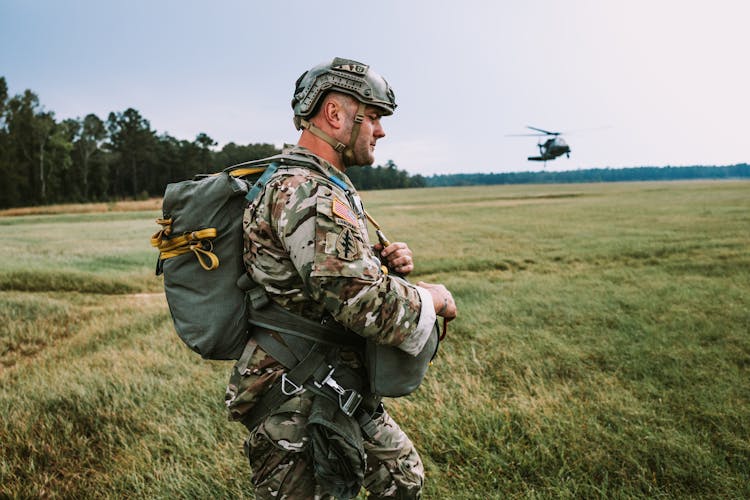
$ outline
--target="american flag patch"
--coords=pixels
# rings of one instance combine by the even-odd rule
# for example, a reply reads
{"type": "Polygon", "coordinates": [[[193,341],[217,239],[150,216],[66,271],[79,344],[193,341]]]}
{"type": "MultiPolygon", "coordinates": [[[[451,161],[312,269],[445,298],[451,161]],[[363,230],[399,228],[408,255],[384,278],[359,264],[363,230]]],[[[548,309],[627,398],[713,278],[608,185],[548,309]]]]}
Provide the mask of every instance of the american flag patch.
{"type": "Polygon", "coordinates": [[[334,216],[338,217],[351,224],[352,226],[357,227],[358,225],[357,218],[354,213],[349,207],[349,206],[334,196],[332,206],[332,212],[334,216]]]}

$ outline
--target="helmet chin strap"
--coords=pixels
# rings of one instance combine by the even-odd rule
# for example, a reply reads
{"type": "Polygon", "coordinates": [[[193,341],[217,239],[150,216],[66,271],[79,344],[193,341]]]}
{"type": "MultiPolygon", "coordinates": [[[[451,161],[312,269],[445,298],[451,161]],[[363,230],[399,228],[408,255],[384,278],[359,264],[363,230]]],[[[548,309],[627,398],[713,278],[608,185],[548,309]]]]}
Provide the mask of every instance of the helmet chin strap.
{"type": "Polygon", "coordinates": [[[299,116],[295,116],[294,120],[296,128],[299,130],[305,129],[328,144],[337,152],[341,154],[345,166],[350,166],[354,165],[354,147],[359,134],[361,124],[364,120],[365,103],[360,102],[354,119],[349,144],[347,145],[333,138],[311,122],[299,116]]]}

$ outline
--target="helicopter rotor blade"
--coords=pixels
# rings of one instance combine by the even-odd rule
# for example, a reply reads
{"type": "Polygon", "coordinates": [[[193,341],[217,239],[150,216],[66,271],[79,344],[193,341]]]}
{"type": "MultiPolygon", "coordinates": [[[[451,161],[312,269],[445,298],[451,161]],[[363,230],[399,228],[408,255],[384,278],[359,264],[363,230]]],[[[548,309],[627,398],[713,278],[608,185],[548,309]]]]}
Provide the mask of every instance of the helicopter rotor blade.
{"type": "Polygon", "coordinates": [[[536,133],[532,134],[530,133],[528,134],[507,134],[504,136],[509,137],[543,137],[549,135],[549,134],[536,133]]]}
{"type": "Polygon", "coordinates": [[[528,129],[534,130],[543,133],[544,135],[548,135],[553,136],[560,135],[560,132],[552,132],[542,129],[530,126],[527,126],[528,129]]]}

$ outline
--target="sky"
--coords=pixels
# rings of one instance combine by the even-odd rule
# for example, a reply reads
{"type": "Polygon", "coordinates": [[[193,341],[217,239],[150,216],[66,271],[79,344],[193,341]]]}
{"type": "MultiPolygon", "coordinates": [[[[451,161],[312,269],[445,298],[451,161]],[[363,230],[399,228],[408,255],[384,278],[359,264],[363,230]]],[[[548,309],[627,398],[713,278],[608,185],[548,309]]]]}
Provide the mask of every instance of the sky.
{"type": "Polygon", "coordinates": [[[725,165],[749,162],[750,102],[750,2],[743,0],[460,0],[303,1],[295,0],[262,1],[130,0],[116,3],[97,0],[0,0],[0,76],[5,76],[12,96],[30,88],[58,120],[94,113],[104,120],[111,113],[135,107],[156,131],[189,141],[202,131],[219,143],[296,143],[299,133],[293,128],[290,102],[296,79],[308,68],[337,56],[361,61],[385,77],[394,89],[399,109],[382,122],[387,135],[377,143],[376,164],[391,160],[411,174],[485,173],[648,166],[725,165]],[[529,132],[526,125],[564,133],[572,154],[543,164],[525,160],[538,153],[536,137],[508,137],[529,132]]]}

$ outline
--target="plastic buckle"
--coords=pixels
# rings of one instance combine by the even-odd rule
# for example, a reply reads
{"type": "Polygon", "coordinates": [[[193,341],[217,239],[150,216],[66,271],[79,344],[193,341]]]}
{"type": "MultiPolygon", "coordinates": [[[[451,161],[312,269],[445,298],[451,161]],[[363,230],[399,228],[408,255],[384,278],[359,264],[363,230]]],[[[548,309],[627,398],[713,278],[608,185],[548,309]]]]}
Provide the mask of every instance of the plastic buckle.
{"type": "Polygon", "coordinates": [[[305,388],[301,385],[297,385],[287,377],[287,373],[283,373],[281,381],[281,390],[284,395],[291,396],[300,392],[305,388]],[[287,384],[293,388],[291,390],[287,390],[287,384]]]}

